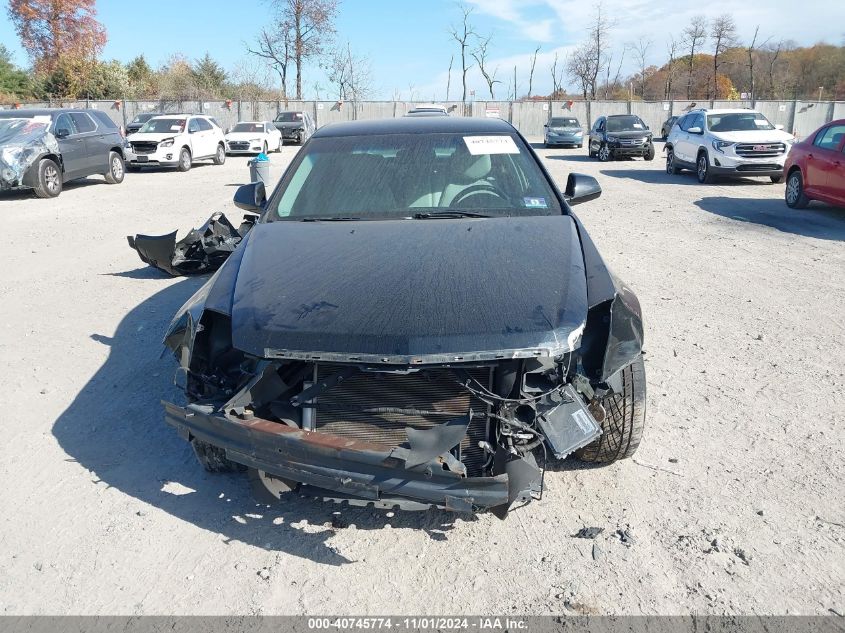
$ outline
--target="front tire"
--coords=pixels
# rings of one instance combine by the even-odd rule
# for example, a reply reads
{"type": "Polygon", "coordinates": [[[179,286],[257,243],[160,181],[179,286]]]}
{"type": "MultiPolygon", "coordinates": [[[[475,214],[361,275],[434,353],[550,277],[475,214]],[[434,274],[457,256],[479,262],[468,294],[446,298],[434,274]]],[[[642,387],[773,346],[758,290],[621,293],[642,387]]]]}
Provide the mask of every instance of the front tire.
{"type": "Polygon", "coordinates": [[[610,463],[630,457],[636,452],[643,434],[645,423],[646,397],[646,387],[643,357],[639,355],[633,362],[621,370],[623,387],[621,393],[611,393],[602,398],[601,404],[607,414],[601,422],[602,433],[597,440],[576,452],[575,456],[582,461],[594,463],[610,463]]]}
{"type": "Polygon", "coordinates": [[[602,143],[598,151],[598,157],[599,161],[603,162],[607,162],[612,159],[612,154],[610,149],[606,143],[602,143]]]}
{"type": "Polygon", "coordinates": [[[190,170],[192,166],[192,158],[191,153],[189,149],[183,147],[180,152],[178,165],[177,167],[178,171],[182,172],[186,172],[190,170]]]}
{"type": "Polygon", "coordinates": [[[699,183],[704,184],[709,184],[713,182],[713,178],[710,171],[708,158],[706,152],[701,152],[698,157],[697,162],[697,167],[696,172],[699,183]]]}
{"type": "Polygon", "coordinates": [[[226,473],[243,472],[247,468],[230,460],[225,456],[225,450],[194,438],[190,442],[198,461],[207,472],[216,473],[226,473]]]}
{"type": "Polygon", "coordinates": [[[676,165],[675,160],[674,152],[671,148],[667,150],[666,165],[666,170],[667,174],[672,175],[677,175],[680,171],[676,165]]]}
{"type": "Polygon", "coordinates": [[[655,155],[655,150],[653,144],[650,144],[643,158],[647,161],[651,161],[654,159],[655,155]]]}
{"type": "Polygon", "coordinates": [[[780,176],[770,176],[770,179],[773,184],[779,184],[783,182],[784,178],[781,174],[780,176]]]}
{"type": "Polygon", "coordinates": [[[251,468],[248,468],[248,476],[252,495],[255,501],[263,505],[273,505],[278,503],[286,493],[294,491],[298,489],[299,483],[277,477],[267,472],[251,468]]]}
{"type": "Polygon", "coordinates": [[[217,148],[216,153],[213,159],[213,163],[216,165],[223,165],[226,160],[226,153],[225,148],[223,144],[219,144],[217,148]]]}
{"type": "Polygon", "coordinates": [[[57,163],[53,159],[45,158],[40,161],[37,167],[38,170],[35,184],[33,188],[35,195],[40,198],[53,198],[58,196],[62,190],[62,178],[61,171],[57,163]]]}
{"type": "Polygon", "coordinates": [[[108,184],[119,184],[124,180],[125,172],[125,163],[123,157],[116,152],[112,151],[109,156],[109,170],[104,175],[105,179],[108,184]]]}
{"type": "Polygon", "coordinates": [[[785,201],[788,207],[796,209],[805,209],[811,200],[804,194],[803,187],[803,179],[800,170],[797,169],[790,173],[786,183],[785,194],[785,201]]]}

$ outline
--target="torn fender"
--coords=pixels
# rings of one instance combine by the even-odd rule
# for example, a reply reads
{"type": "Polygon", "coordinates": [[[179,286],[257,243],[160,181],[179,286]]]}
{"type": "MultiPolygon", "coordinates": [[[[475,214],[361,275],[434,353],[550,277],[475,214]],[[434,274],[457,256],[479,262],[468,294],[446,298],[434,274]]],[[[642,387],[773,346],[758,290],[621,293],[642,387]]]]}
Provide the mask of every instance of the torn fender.
{"type": "Polygon", "coordinates": [[[258,216],[254,214],[246,214],[240,226],[236,228],[222,212],[216,212],[201,226],[192,230],[183,238],[176,242],[177,231],[159,236],[139,235],[127,237],[129,246],[137,251],[142,261],[173,276],[203,274],[217,270],[237,247],[255,223],[258,216]]]}
{"type": "Polygon", "coordinates": [[[50,155],[59,156],[59,149],[57,140],[49,131],[50,121],[38,119],[0,119],[0,189],[6,189],[27,184],[25,180],[31,180],[27,176],[31,166],[45,156],[50,155]]]}

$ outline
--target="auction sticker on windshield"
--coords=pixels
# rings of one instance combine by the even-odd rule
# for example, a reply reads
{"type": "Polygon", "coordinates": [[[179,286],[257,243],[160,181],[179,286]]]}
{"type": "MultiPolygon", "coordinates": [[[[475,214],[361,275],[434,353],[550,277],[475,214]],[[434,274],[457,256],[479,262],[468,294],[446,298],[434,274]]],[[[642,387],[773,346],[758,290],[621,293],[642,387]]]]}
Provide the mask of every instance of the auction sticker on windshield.
{"type": "Polygon", "coordinates": [[[469,152],[472,155],[507,154],[519,154],[520,152],[512,137],[501,135],[495,136],[473,136],[463,137],[469,152]]]}

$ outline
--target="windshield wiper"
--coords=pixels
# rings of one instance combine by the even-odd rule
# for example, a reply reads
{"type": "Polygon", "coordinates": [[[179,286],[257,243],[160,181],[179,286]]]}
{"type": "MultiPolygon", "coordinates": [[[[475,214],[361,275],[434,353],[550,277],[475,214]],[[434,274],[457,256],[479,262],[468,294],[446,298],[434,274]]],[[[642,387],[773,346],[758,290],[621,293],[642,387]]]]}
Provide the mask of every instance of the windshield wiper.
{"type": "Polygon", "coordinates": [[[487,218],[492,217],[489,215],[475,212],[455,210],[446,210],[442,211],[417,213],[410,217],[414,219],[462,218],[470,217],[471,218],[487,218]]]}
{"type": "Polygon", "coordinates": [[[362,219],[358,217],[306,217],[299,220],[305,222],[323,222],[346,221],[356,221],[362,219]]]}

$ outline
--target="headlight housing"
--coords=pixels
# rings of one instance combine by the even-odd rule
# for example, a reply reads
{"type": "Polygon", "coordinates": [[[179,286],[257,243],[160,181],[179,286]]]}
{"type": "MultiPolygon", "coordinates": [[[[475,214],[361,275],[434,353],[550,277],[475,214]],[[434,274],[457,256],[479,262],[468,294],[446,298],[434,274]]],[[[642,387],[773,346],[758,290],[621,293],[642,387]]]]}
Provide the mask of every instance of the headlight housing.
{"type": "Polygon", "coordinates": [[[261,142],[261,138],[254,138],[249,140],[250,143],[257,143],[261,142]]]}
{"type": "Polygon", "coordinates": [[[173,138],[169,138],[162,140],[159,144],[160,147],[169,147],[173,146],[175,139],[173,138]]]}
{"type": "Polygon", "coordinates": [[[726,141],[717,140],[713,140],[712,145],[714,149],[724,154],[724,148],[729,147],[735,145],[735,143],[726,141]]]}
{"type": "Polygon", "coordinates": [[[619,138],[615,136],[611,136],[609,135],[606,137],[608,142],[618,142],[619,138]]]}

